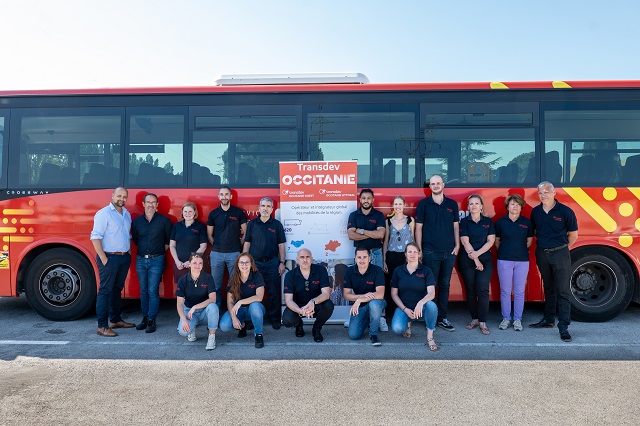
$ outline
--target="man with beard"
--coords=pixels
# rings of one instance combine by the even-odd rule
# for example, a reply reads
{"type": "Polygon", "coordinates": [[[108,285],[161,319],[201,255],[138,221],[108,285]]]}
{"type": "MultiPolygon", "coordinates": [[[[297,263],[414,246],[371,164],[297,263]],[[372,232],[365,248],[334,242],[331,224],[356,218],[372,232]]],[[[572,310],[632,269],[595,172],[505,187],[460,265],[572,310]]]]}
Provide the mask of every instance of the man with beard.
{"type": "Polygon", "coordinates": [[[227,186],[223,186],[219,189],[218,198],[220,202],[219,207],[210,212],[207,223],[207,227],[208,241],[213,245],[210,253],[211,269],[216,291],[216,303],[219,308],[223,306],[221,292],[225,264],[230,277],[232,273],[236,259],[240,252],[241,238],[245,233],[246,229],[247,217],[243,210],[235,206],[231,205],[232,193],[231,189],[227,186]]]}
{"type": "Polygon", "coordinates": [[[96,261],[98,266],[100,282],[96,302],[96,314],[98,322],[97,334],[106,337],[114,337],[118,335],[112,328],[133,328],[134,324],[123,321],[121,314],[121,294],[129,269],[131,261],[130,248],[130,232],[132,220],[129,212],[124,206],[128,197],[128,192],[125,188],[119,187],[113,191],[111,203],[97,212],[94,217],[94,225],[90,238],[97,254],[96,261]]]}
{"type": "Polygon", "coordinates": [[[432,195],[420,201],[417,207],[416,217],[415,236],[416,243],[422,248],[423,256],[423,264],[431,269],[437,282],[438,294],[436,303],[438,308],[437,326],[447,331],[455,331],[455,327],[447,320],[447,312],[451,275],[460,246],[459,227],[459,209],[455,200],[445,197],[443,192],[445,185],[440,175],[433,175],[428,182],[432,195]]]}

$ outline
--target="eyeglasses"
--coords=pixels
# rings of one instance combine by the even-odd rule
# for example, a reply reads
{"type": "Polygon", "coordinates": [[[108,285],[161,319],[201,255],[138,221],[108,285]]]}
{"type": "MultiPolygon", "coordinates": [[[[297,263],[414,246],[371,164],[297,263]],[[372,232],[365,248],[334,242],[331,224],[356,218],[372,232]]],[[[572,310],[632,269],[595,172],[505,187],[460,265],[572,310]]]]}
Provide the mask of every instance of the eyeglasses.
{"type": "Polygon", "coordinates": [[[240,265],[247,266],[251,265],[251,262],[249,261],[239,261],[238,264],[240,265]]]}
{"type": "Polygon", "coordinates": [[[309,280],[305,281],[304,286],[305,284],[305,291],[307,291],[308,293],[309,289],[309,281],[307,281],[309,280]]]}

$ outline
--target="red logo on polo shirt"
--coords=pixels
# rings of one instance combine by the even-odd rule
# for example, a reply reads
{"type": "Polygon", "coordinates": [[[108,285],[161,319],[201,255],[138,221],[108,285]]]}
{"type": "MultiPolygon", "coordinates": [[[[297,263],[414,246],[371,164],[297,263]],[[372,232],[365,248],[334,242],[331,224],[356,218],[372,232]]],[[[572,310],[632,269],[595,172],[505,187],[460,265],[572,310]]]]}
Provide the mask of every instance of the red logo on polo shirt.
{"type": "Polygon", "coordinates": [[[268,228],[269,231],[273,233],[276,233],[276,230],[271,228],[268,228]]]}
{"type": "Polygon", "coordinates": [[[561,222],[564,220],[560,217],[554,216],[552,218],[557,221],[561,222]]]}
{"type": "Polygon", "coordinates": [[[453,213],[453,210],[450,208],[445,209],[450,213],[453,213]]]}
{"type": "Polygon", "coordinates": [[[199,234],[199,230],[198,229],[194,229],[190,228],[191,232],[198,234],[199,234]]]}
{"type": "Polygon", "coordinates": [[[203,283],[199,285],[201,286],[199,287],[204,288],[208,288],[208,284],[203,283]]]}
{"type": "Polygon", "coordinates": [[[426,276],[423,274],[415,274],[415,276],[420,278],[424,278],[426,276]]]}
{"type": "Polygon", "coordinates": [[[374,223],[375,225],[376,221],[375,219],[374,219],[369,219],[369,223],[374,223]]]}
{"type": "Polygon", "coordinates": [[[528,226],[523,224],[519,224],[518,226],[524,229],[528,229],[528,226]]]}
{"type": "Polygon", "coordinates": [[[228,216],[229,219],[234,220],[238,220],[238,218],[234,216],[228,216]]]}
{"type": "Polygon", "coordinates": [[[311,281],[311,284],[314,285],[319,285],[320,283],[320,281],[318,280],[314,281],[311,281]]]}
{"type": "Polygon", "coordinates": [[[252,289],[256,288],[256,284],[248,284],[248,287],[252,289]]]}
{"type": "Polygon", "coordinates": [[[376,284],[372,281],[365,281],[367,285],[373,285],[376,284]]]}

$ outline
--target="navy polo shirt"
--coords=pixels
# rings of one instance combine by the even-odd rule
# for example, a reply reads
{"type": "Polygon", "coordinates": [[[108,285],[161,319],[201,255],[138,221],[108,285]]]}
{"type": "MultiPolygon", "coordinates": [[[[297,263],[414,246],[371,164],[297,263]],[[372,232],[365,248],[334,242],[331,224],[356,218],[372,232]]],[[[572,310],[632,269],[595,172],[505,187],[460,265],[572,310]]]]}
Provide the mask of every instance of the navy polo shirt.
{"type": "Polygon", "coordinates": [[[579,230],[576,216],[572,209],[556,200],[554,207],[546,214],[541,204],[532,209],[531,218],[535,232],[537,247],[543,249],[549,249],[568,244],[568,238],[567,233],[579,230]]]}
{"type": "Polygon", "coordinates": [[[280,221],[270,217],[268,221],[264,222],[259,217],[248,222],[245,238],[245,242],[251,243],[249,251],[256,261],[259,259],[272,259],[279,256],[279,249],[278,245],[286,242],[286,239],[283,227],[280,221]]]}
{"type": "Polygon", "coordinates": [[[176,241],[176,250],[178,259],[184,262],[189,260],[191,253],[197,252],[201,243],[207,243],[207,232],[204,224],[196,220],[188,227],[186,227],[184,219],[183,221],[178,222],[173,226],[170,237],[170,240],[176,241]]]}
{"type": "Polygon", "coordinates": [[[284,282],[284,294],[293,294],[293,301],[300,306],[304,306],[313,298],[320,296],[322,288],[326,288],[330,286],[326,268],[321,265],[312,264],[310,269],[309,278],[305,279],[299,267],[294,268],[293,270],[286,274],[284,282]],[[304,284],[308,281],[308,285],[304,284]]]}
{"type": "MultiPolygon", "coordinates": [[[[375,231],[379,227],[385,228],[385,216],[379,211],[374,208],[366,215],[363,213],[361,208],[359,208],[349,215],[347,229],[353,228],[362,229],[369,231],[375,231]]],[[[382,241],[377,239],[367,238],[368,239],[354,241],[354,247],[364,247],[373,250],[382,248],[382,241]]]]}
{"type": "MultiPolygon", "coordinates": [[[[255,296],[257,289],[264,286],[264,281],[262,275],[258,272],[250,272],[248,277],[245,282],[241,282],[240,289],[240,294],[241,300],[249,298],[255,296]]],[[[226,289],[227,293],[230,291],[230,285],[227,285],[226,289]]],[[[239,301],[235,301],[236,303],[239,301]]]]}
{"type": "MultiPolygon", "coordinates": [[[[460,221],[460,237],[464,236],[469,238],[469,241],[475,251],[479,250],[487,241],[487,237],[490,235],[495,235],[495,229],[492,220],[488,217],[480,215],[480,220],[476,223],[469,215],[460,221]]],[[[491,258],[490,250],[478,256],[480,260],[486,260],[491,258]]]]}
{"type": "Polygon", "coordinates": [[[344,276],[343,288],[352,288],[354,293],[359,295],[377,291],[376,287],[381,286],[385,286],[384,274],[382,268],[373,264],[369,264],[367,271],[363,274],[360,273],[357,265],[349,266],[346,270],[344,276]]]}
{"type": "Polygon", "coordinates": [[[241,225],[247,222],[247,217],[244,211],[236,206],[230,205],[226,211],[220,206],[209,213],[207,224],[209,226],[213,226],[213,240],[212,251],[224,253],[231,253],[240,251],[241,225]]]}
{"type": "Polygon", "coordinates": [[[139,256],[150,255],[162,255],[166,252],[165,245],[169,245],[172,226],[171,221],[167,217],[156,212],[149,222],[144,214],[133,220],[132,225],[132,240],[138,247],[137,253],[139,256]]]}
{"type": "Polygon", "coordinates": [[[452,199],[444,197],[442,204],[435,203],[431,195],[418,203],[416,215],[416,223],[423,224],[422,233],[422,247],[423,251],[447,252],[452,252],[455,247],[454,227],[454,223],[459,222],[459,209],[457,203],[452,199]]]}
{"type": "Polygon", "coordinates": [[[395,269],[391,281],[391,288],[398,288],[398,296],[405,306],[413,310],[419,301],[427,295],[427,287],[436,285],[435,278],[430,268],[419,262],[417,269],[410,275],[406,264],[395,269]]]}
{"type": "Polygon", "coordinates": [[[527,238],[534,236],[533,225],[529,219],[521,215],[514,221],[511,220],[508,214],[498,220],[495,225],[496,237],[500,238],[500,245],[498,249],[498,259],[509,261],[529,261],[529,251],[527,245],[527,238]]]}
{"type": "Polygon", "coordinates": [[[184,304],[188,309],[208,299],[210,293],[215,293],[215,287],[213,277],[209,274],[203,271],[202,270],[196,283],[189,272],[178,280],[176,292],[176,297],[183,297],[185,300],[184,304]]]}

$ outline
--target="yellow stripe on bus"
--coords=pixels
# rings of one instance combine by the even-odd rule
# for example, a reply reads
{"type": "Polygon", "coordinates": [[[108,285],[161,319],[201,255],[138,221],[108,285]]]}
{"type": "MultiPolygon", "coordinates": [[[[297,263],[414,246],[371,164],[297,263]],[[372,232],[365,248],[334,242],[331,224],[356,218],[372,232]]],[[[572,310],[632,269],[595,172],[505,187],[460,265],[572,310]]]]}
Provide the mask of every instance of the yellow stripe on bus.
{"type": "Polygon", "coordinates": [[[552,85],[554,88],[571,88],[571,86],[565,82],[563,81],[554,81],[553,80],[552,85]]]}
{"type": "Polygon", "coordinates": [[[617,224],[614,219],[610,216],[592,199],[587,195],[583,189],[579,188],[564,188],[565,192],[573,198],[596,222],[602,226],[605,231],[612,232],[616,230],[617,224]]]}
{"type": "Polygon", "coordinates": [[[635,196],[640,200],[640,188],[638,187],[628,187],[628,190],[635,196]]]}
{"type": "Polygon", "coordinates": [[[32,215],[36,212],[35,211],[31,209],[4,209],[3,212],[4,215],[32,215]]]}
{"type": "Polygon", "coordinates": [[[501,82],[491,82],[490,84],[490,88],[493,89],[509,89],[509,87],[503,83],[501,82]]]}

